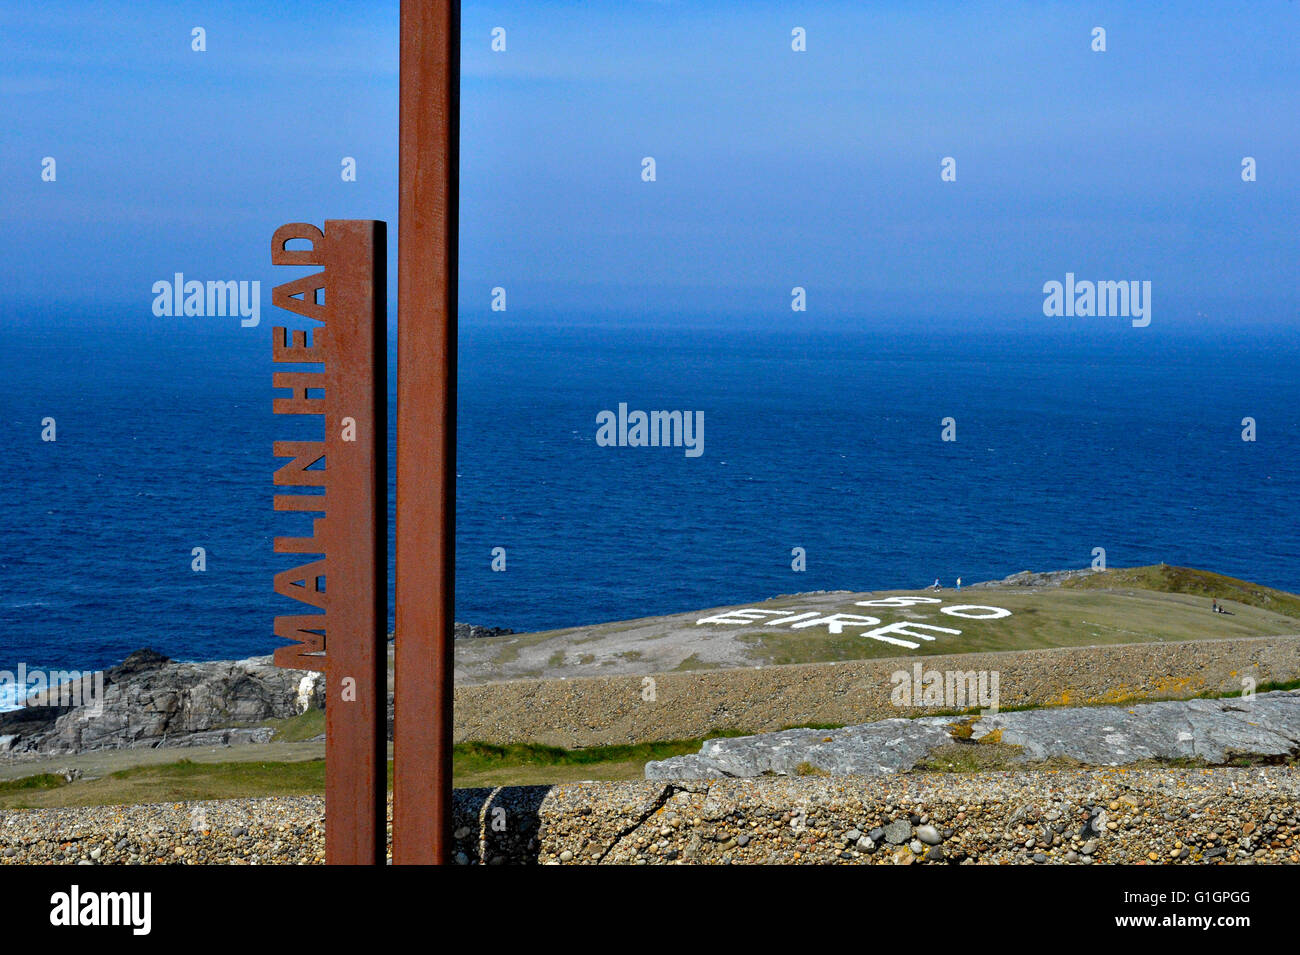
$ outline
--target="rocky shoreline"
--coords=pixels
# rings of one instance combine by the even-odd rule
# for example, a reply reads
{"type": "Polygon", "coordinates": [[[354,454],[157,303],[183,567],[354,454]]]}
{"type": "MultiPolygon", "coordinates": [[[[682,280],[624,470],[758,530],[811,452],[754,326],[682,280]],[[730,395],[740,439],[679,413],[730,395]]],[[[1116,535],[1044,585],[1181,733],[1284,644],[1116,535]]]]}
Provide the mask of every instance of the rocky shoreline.
{"type": "MultiPolygon", "coordinates": [[[[0,758],[20,758],[125,748],[218,746],[272,742],[276,732],[265,722],[289,719],[324,706],[324,687],[319,673],[276,668],[270,655],[242,660],[180,663],[146,648],[132,653],[121,665],[103,671],[102,712],[91,717],[87,706],[52,706],[49,692],[32,697],[24,709],[0,712],[0,758]]],[[[511,630],[456,622],[453,629],[455,640],[471,640],[511,634],[511,630]]],[[[389,698],[389,720],[391,728],[392,702],[389,698]]]]}
{"type": "Polygon", "coordinates": [[[288,719],[324,705],[323,684],[318,674],[276,668],[268,657],[237,661],[178,663],[147,649],[132,653],[123,664],[104,671],[102,698],[92,707],[47,705],[50,701],[37,698],[23,709],[0,713],[0,755],[14,757],[72,753],[130,747],[225,745],[247,742],[269,742],[274,731],[259,724],[269,720],[288,719]]]}

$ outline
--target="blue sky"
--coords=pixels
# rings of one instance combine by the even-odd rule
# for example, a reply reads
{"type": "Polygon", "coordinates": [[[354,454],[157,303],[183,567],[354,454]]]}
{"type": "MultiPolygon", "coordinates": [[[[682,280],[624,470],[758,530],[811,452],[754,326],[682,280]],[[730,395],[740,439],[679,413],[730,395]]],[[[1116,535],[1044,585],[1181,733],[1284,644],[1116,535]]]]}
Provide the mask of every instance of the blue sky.
{"type": "MultiPolygon", "coordinates": [[[[786,322],[792,285],[809,289],[809,319],[874,324],[899,316],[1041,316],[1042,283],[1073,271],[1081,277],[1152,280],[1157,314],[1177,321],[1289,324],[1300,318],[1295,279],[1300,252],[1300,2],[1178,6],[1177,17],[1146,4],[639,2],[466,4],[462,13],[462,320],[490,322],[489,289],[506,287],[511,320],[711,315],[786,322]],[[941,157],[957,158],[957,182],[940,182],[941,157]],[[1242,156],[1257,158],[1258,182],[1241,182],[1242,156]],[[641,182],[641,157],[656,158],[658,181],[641,182]],[[1089,49],[1093,26],[1107,29],[1107,52],[1089,49]],[[794,26],[807,29],[807,53],[789,48],[794,26]],[[489,49],[495,26],[506,28],[507,52],[489,49]]],[[[281,222],[354,217],[387,218],[396,241],[397,3],[160,3],[38,5],[4,0],[0,19],[0,325],[75,314],[88,321],[152,322],[150,285],[179,271],[198,279],[261,279],[267,317],[271,285],[288,278],[269,265],[269,235],[281,222]],[[357,158],[358,182],[340,180],[341,157],[357,158]],[[40,181],[42,157],[57,158],[57,182],[40,181]],[[192,27],[207,30],[207,52],[190,51],[192,27]]]]}

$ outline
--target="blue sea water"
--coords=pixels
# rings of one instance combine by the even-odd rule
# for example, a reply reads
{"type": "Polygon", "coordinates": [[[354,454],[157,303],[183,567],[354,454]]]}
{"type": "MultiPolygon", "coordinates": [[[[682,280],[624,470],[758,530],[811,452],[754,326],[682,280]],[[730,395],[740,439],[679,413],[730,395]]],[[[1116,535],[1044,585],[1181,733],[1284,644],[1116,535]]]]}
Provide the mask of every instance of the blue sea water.
{"type": "MultiPolygon", "coordinates": [[[[558,321],[462,328],[458,452],[457,620],[531,630],[696,609],[807,590],[901,588],[1001,577],[1012,572],[1088,566],[1100,546],[1113,567],[1165,562],[1205,568],[1300,591],[1297,450],[1300,446],[1300,341],[1287,329],[1135,329],[1102,323],[935,326],[900,321],[866,330],[699,326],[689,323],[578,326],[558,321]],[[692,459],[679,448],[598,447],[595,415],[622,402],[632,409],[704,412],[704,454],[692,459]],[[956,419],[956,442],[941,442],[941,418],[956,419]],[[807,572],[790,570],[794,546],[807,551],[807,572]],[[506,548],[506,572],[489,569],[494,547],[506,548]],[[1246,416],[1257,421],[1258,441],[1240,440],[1246,416]]],[[[272,442],[316,435],[271,412],[270,323],[254,329],[77,330],[66,320],[0,328],[0,667],[106,667],[145,645],[179,659],[231,658],[271,652],[273,616],[296,607],[272,592],[272,574],[293,562],[272,553],[271,537],[306,531],[271,509],[272,442]],[[191,548],[206,548],[207,572],[191,571],[191,548]],[[44,417],[56,419],[57,442],[40,440],[44,417]]]]}

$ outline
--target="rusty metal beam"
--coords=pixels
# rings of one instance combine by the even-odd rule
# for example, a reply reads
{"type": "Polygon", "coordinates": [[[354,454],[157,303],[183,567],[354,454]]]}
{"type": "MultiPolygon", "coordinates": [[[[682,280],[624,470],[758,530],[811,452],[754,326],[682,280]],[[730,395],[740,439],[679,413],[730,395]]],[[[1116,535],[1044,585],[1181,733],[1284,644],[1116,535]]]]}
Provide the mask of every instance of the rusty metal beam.
{"type": "Polygon", "coordinates": [[[276,618],[275,633],[296,643],[276,650],[277,665],[324,671],[326,688],[326,855],[328,863],[351,865],[384,864],[386,856],[387,546],[386,225],[372,220],[328,220],[323,231],[301,222],[279,228],[272,242],[272,261],[280,265],[323,265],[325,270],[275,287],[274,304],[325,323],[310,332],[273,329],[275,362],[322,366],[319,372],[277,372],[273,384],[294,394],[274,401],[277,413],[324,415],[324,441],[276,442],[275,455],[292,459],[275,472],[278,487],[324,487],[325,494],[277,494],[276,510],[320,513],[310,538],[276,538],[275,552],[323,556],[276,575],[276,591],[326,612],[276,618]],[[308,239],[311,249],[285,249],[290,239],[308,239]],[[325,470],[311,468],[324,456],[325,470]],[[326,293],[323,305],[316,300],[320,288],[326,293]],[[310,392],[323,388],[323,399],[310,392]]]}
{"type": "Polygon", "coordinates": [[[330,498],[325,520],[327,601],[329,620],[327,635],[326,861],[341,864],[385,864],[387,849],[386,814],[387,776],[387,391],[386,224],[371,220],[327,220],[325,224],[327,289],[326,360],[325,365],[326,493],[330,498]]]}
{"type": "Polygon", "coordinates": [[[451,848],[452,627],[454,598],[456,319],[459,120],[459,3],[452,0],[402,0],[400,17],[398,355],[396,494],[396,626],[393,853],[394,864],[447,864],[451,848]]]}

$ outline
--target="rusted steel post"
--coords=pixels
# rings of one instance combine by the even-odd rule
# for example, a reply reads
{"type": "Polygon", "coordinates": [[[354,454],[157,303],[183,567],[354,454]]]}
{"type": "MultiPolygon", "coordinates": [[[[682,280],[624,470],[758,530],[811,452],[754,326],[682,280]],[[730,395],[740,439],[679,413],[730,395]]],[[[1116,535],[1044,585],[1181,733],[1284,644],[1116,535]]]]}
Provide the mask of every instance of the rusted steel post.
{"type": "Polygon", "coordinates": [[[384,864],[386,859],[387,731],[387,393],[386,224],[371,220],[329,220],[325,221],[327,290],[327,356],[325,364],[326,492],[331,498],[326,515],[329,630],[326,715],[327,723],[326,859],[348,864],[384,864]],[[329,825],[332,810],[337,824],[329,825]]]}
{"type": "Polygon", "coordinates": [[[402,0],[400,23],[400,132],[396,506],[396,644],[394,758],[394,863],[399,864],[446,864],[451,850],[452,623],[454,583],[456,323],[459,105],[459,4],[453,0],[402,0]]]}
{"type": "Polygon", "coordinates": [[[311,538],[276,538],[275,552],[318,554],[323,558],[276,575],[276,591],[324,610],[324,614],[276,619],[276,635],[298,642],[275,651],[277,665],[324,671],[326,689],[326,854],[329,864],[384,864],[386,853],[387,547],[386,225],[369,220],[327,220],[323,234],[313,226],[297,223],[279,228],[272,243],[274,264],[323,265],[324,271],[275,287],[274,304],[325,323],[309,332],[274,329],[276,362],[318,365],[321,371],[276,373],[273,385],[291,390],[291,397],[275,399],[275,412],[324,415],[324,441],[276,442],[275,455],[293,459],[275,473],[277,486],[323,487],[325,494],[276,495],[275,509],[318,513],[311,538]],[[290,239],[309,239],[311,250],[285,249],[290,239]],[[324,457],[325,470],[310,469],[324,457]],[[324,289],[324,303],[317,302],[317,289],[324,289]]]}

